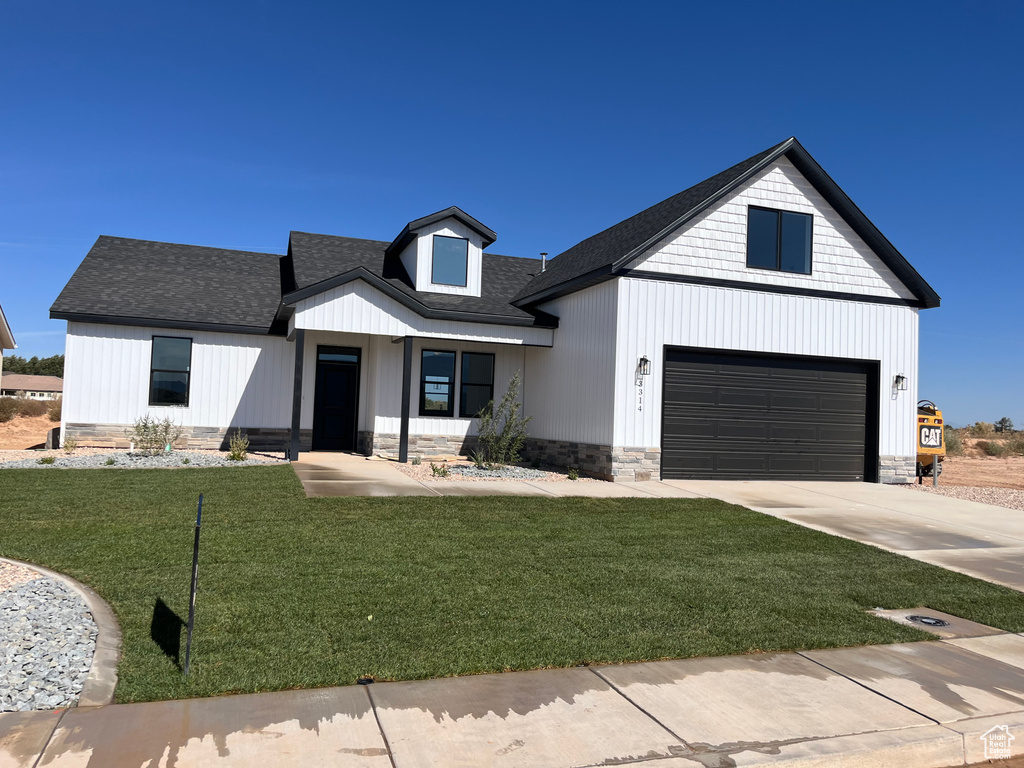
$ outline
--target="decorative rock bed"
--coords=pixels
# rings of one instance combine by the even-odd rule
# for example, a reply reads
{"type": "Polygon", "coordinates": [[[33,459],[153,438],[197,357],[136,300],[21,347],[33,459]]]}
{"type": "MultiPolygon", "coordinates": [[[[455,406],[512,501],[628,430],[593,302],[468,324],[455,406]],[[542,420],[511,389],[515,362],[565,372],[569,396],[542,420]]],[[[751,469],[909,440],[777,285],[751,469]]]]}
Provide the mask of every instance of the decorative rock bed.
{"type": "Polygon", "coordinates": [[[471,478],[492,479],[539,479],[544,478],[549,474],[538,469],[526,468],[514,466],[504,466],[493,470],[476,468],[476,466],[455,465],[449,467],[449,474],[471,478]]]}
{"type": "Polygon", "coordinates": [[[76,704],[89,673],[96,646],[97,626],[84,601],[60,582],[20,566],[0,562],[0,695],[0,712],[63,708],[76,704]]]}
{"type": "Polygon", "coordinates": [[[53,452],[28,458],[0,462],[0,468],[108,468],[112,469],[139,468],[165,468],[259,466],[283,462],[283,458],[272,454],[251,454],[243,461],[232,461],[227,453],[214,451],[175,451],[152,454],[124,451],[102,453],[91,453],[83,455],[63,455],[53,452]],[[49,458],[53,459],[52,463],[39,463],[49,458]]]}

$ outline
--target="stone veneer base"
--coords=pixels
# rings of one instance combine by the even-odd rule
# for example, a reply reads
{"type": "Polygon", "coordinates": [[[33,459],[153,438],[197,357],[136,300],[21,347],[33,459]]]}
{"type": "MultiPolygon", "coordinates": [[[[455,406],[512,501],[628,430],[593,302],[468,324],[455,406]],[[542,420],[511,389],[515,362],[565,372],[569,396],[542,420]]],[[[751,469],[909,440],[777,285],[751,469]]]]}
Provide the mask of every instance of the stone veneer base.
{"type": "Polygon", "coordinates": [[[879,475],[878,482],[882,484],[912,484],[916,477],[916,456],[890,456],[879,456],[879,475]]]}
{"type": "MultiPolygon", "coordinates": [[[[290,443],[291,432],[289,428],[224,427],[182,427],[182,434],[173,447],[181,449],[228,450],[230,436],[237,428],[248,437],[252,450],[285,451],[290,443]]],[[[65,439],[71,437],[82,447],[129,448],[130,442],[124,431],[132,425],[68,423],[64,425],[65,439]]],[[[307,451],[311,449],[312,431],[307,429],[300,432],[300,450],[307,451]]]]}

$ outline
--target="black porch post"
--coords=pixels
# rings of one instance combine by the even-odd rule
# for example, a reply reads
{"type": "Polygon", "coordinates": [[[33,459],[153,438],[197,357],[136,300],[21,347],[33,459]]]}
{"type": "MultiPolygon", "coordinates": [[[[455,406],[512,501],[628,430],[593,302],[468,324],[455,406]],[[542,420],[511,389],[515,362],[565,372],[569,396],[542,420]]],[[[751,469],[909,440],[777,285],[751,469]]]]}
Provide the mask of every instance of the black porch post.
{"type": "Polygon", "coordinates": [[[411,389],[411,377],[413,346],[413,337],[407,335],[404,339],[403,355],[403,369],[401,415],[400,432],[399,458],[400,463],[408,463],[409,425],[411,389]]]}
{"type": "Polygon", "coordinates": [[[300,424],[302,397],[302,388],[304,353],[304,329],[295,329],[295,357],[291,430],[289,457],[289,461],[295,461],[299,459],[300,437],[300,424]]]}

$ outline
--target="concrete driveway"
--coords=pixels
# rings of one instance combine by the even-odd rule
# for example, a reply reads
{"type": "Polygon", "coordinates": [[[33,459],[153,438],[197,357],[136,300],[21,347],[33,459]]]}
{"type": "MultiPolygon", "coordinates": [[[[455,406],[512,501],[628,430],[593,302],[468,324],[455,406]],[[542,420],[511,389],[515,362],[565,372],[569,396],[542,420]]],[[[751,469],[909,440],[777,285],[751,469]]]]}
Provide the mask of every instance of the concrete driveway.
{"type": "Polygon", "coordinates": [[[737,504],[808,527],[855,540],[1019,590],[1024,591],[1024,513],[1006,508],[960,500],[900,487],[863,483],[801,482],[677,481],[661,481],[679,489],[737,504]]]}

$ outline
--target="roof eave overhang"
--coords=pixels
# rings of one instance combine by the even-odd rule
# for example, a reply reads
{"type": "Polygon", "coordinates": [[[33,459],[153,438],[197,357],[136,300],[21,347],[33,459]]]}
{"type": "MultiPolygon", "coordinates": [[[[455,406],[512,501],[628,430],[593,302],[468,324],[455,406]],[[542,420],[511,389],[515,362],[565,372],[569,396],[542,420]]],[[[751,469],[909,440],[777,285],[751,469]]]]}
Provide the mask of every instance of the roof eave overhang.
{"type": "Polygon", "coordinates": [[[5,349],[13,349],[17,348],[17,344],[3,311],[2,307],[0,307],[0,350],[5,349]]]}
{"type": "Polygon", "coordinates": [[[228,333],[260,335],[285,335],[278,332],[272,332],[270,327],[212,323],[193,321],[100,314],[68,312],[50,309],[49,317],[53,319],[77,322],[127,326],[135,326],[221,332],[228,333]]]}
{"type": "Polygon", "coordinates": [[[558,319],[545,313],[536,313],[530,318],[436,309],[428,306],[403,292],[363,267],[358,267],[352,270],[287,294],[282,299],[282,304],[292,306],[302,300],[357,280],[363,281],[426,319],[458,321],[498,325],[545,328],[552,329],[558,327],[558,319]]]}

